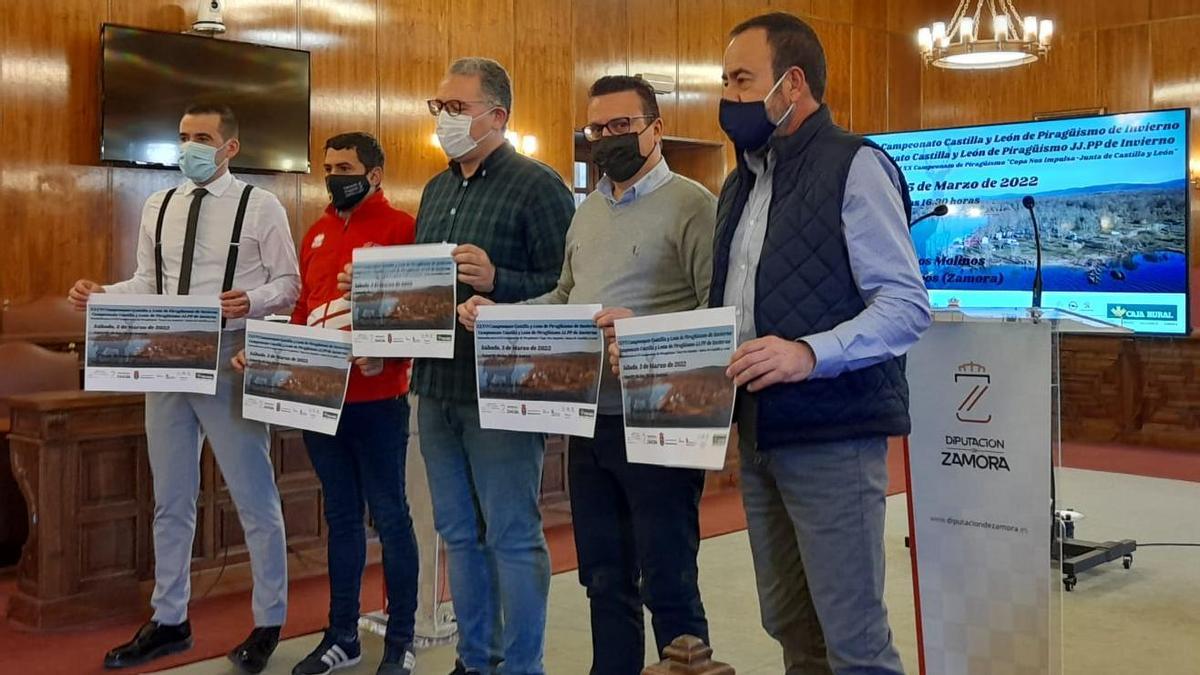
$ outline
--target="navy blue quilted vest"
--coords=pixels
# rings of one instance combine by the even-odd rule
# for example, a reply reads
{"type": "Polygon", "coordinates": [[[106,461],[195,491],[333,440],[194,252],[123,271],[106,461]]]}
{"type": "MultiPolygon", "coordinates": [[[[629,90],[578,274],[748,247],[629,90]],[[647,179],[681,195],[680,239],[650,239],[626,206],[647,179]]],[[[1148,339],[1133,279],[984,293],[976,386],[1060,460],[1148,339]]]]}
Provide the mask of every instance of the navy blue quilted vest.
{"type": "MultiPolygon", "coordinates": [[[[864,144],[874,144],[835,125],[824,105],[789,136],[770,139],[776,158],[766,236],[757,271],[754,315],[758,335],[794,340],[830,329],[862,312],[866,305],[853,279],[841,221],[844,188],[853,157],[864,144]]],[[[758,446],[765,450],[790,444],[833,441],[881,435],[905,435],[911,430],[903,356],[833,378],[777,385],[756,393],[758,446]]],[[[737,167],[725,182],[719,201],[710,306],[723,306],[731,243],[755,177],[739,154],[737,167]]],[[[911,219],[911,209],[905,181],[901,179],[904,204],[911,219]]]]}

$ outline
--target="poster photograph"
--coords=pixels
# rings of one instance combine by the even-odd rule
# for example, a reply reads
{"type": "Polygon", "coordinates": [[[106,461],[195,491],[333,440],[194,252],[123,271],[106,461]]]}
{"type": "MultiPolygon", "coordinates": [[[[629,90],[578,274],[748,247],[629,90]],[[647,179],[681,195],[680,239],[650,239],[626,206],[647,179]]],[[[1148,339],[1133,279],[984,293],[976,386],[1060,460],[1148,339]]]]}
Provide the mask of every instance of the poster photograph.
{"type": "Polygon", "coordinates": [[[481,426],[487,428],[593,437],[602,369],[604,365],[604,346],[602,334],[593,318],[601,309],[601,305],[492,305],[480,307],[475,326],[477,385],[481,426]]]}
{"type": "Polygon", "coordinates": [[[88,303],[86,323],[85,389],[89,391],[142,392],[168,392],[214,394],[219,366],[221,332],[221,308],[217,296],[124,295],[126,294],[93,294],[88,303]]]}
{"type": "Polygon", "coordinates": [[[331,435],[337,432],[351,365],[351,335],[345,331],[252,320],[247,322],[245,354],[246,363],[243,388],[243,418],[331,435]]]}
{"type": "Polygon", "coordinates": [[[457,300],[456,295],[456,266],[452,257],[453,243],[360,248],[353,252],[353,279],[351,292],[353,349],[355,356],[394,357],[453,358],[457,300]]]}
{"type": "Polygon", "coordinates": [[[620,378],[622,390],[628,460],[632,462],[717,470],[723,467],[732,419],[735,394],[734,383],[724,374],[736,347],[734,308],[717,308],[671,314],[618,320],[615,325],[620,357],[620,378]]]}

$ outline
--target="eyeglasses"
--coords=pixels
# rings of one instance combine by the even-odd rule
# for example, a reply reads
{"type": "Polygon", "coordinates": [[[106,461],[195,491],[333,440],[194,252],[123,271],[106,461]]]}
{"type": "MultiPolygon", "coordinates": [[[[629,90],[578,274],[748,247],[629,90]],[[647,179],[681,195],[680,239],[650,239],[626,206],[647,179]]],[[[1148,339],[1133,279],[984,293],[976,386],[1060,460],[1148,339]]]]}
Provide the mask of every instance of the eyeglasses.
{"type": "MultiPolygon", "coordinates": [[[[582,130],[586,140],[590,142],[595,142],[601,139],[606,128],[611,135],[623,135],[631,132],[632,126],[632,120],[641,119],[654,121],[658,118],[656,116],[646,115],[640,116],[622,117],[613,118],[604,124],[587,124],[582,130]]],[[[648,122],[647,127],[652,123],[648,122]]]]}
{"type": "Polygon", "coordinates": [[[456,117],[464,113],[468,105],[474,103],[495,105],[491,101],[483,100],[471,100],[467,101],[452,99],[443,101],[439,99],[430,99],[426,101],[430,114],[434,116],[438,115],[444,110],[452,117],[456,117]]]}

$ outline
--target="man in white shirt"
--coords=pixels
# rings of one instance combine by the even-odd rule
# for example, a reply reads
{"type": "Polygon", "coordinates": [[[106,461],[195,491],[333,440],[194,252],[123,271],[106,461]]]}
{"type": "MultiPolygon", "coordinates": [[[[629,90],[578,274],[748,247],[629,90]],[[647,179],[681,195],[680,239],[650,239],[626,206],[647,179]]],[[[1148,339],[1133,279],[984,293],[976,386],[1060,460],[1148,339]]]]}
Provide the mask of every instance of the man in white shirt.
{"type": "Polygon", "coordinates": [[[220,295],[225,324],[216,395],[156,393],[146,394],[145,422],[154,488],[155,589],[151,601],[155,613],[130,642],[114,648],[104,657],[107,668],[131,667],[190,648],[192,641],[187,606],[190,594],[190,560],[195,533],[200,447],[207,436],[244,527],[254,580],[253,609],[256,629],[228,657],[247,672],[260,673],[275,648],[286,612],[287,573],[286,546],[281,507],[269,453],[269,433],[265,425],[241,418],[241,378],[229,367],[230,359],[243,346],[245,318],[286,311],[293,305],[299,290],[298,262],[285,211],[273,193],[247,185],[229,173],[229,162],[240,150],[236,117],[226,105],[198,105],[188,108],[180,123],[180,168],[188,180],[176,188],[153,194],[144,205],[138,242],[137,269],[132,279],[104,286],[88,280],[78,280],[68,295],[77,309],[84,310],[91,293],[220,295]]]}

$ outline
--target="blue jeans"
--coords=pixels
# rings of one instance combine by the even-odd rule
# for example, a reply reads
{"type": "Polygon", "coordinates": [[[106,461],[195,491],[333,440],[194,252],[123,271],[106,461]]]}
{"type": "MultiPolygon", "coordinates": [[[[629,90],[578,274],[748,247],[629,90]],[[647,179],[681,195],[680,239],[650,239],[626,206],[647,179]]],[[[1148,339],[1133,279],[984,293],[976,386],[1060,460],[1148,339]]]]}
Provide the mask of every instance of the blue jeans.
{"type": "Polygon", "coordinates": [[[589,597],[593,651],[591,675],[639,675],[645,666],[643,605],[651,611],[657,654],[680,635],[693,635],[709,642],[708,627],[698,585],[699,505],[705,479],[705,471],[631,463],[626,458],[624,427],[621,415],[598,415],[593,439],[571,438],[569,449],[569,474],[571,504],[580,579],[589,597]]]}
{"type": "Polygon", "coordinates": [[[741,437],[741,482],[763,626],[783,647],[786,675],[902,675],[903,667],[894,645],[883,598],[885,561],[883,539],[887,477],[887,439],[883,437],[788,446],[759,452],[748,434],[741,437]]]}
{"type": "Polygon", "coordinates": [[[539,501],[544,445],[543,435],[480,429],[477,403],[456,403],[421,397],[417,408],[421,451],[425,460],[436,528],[447,545],[450,585],[459,628],[458,655],[465,666],[485,673],[498,672],[508,675],[543,675],[542,663],[550,572],[549,556],[542,529],[539,501]]]}
{"type": "Polygon", "coordinates": [[[405,469],[407,448],[409,409],[407,401],[401,398],[345,404],[336,436],[303,432],[309,456],[322,485],[325,517],[328,527],[328,571],[330,582],[330,626],[335,633],[347,640],[357,635],[362,574],[366,557],[366,535],[364,506],[368,506],[383,549],[383,565],[388,607],[387,642],[404,646],[412,642],[417,605],[418,551],[405,490],[405,469]]]}

